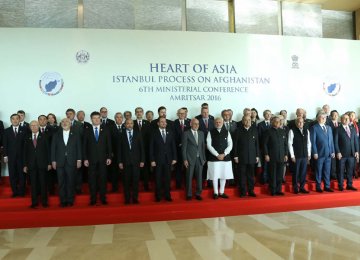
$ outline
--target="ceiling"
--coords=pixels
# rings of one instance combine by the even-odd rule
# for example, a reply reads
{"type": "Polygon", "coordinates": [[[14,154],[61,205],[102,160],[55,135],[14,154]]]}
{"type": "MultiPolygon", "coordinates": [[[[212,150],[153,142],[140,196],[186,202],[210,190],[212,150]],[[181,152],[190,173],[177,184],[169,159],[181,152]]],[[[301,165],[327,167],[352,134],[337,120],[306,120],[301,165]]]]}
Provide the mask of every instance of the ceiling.
{"type": "Polygon", "coordinates": [[[281,1],[292,2],[302,3],[315,4],[320,4],[322,5],[322,9],[329,10],[348,11],[355,11],[360,9],[360,0],[283,0],[281,1]]]}

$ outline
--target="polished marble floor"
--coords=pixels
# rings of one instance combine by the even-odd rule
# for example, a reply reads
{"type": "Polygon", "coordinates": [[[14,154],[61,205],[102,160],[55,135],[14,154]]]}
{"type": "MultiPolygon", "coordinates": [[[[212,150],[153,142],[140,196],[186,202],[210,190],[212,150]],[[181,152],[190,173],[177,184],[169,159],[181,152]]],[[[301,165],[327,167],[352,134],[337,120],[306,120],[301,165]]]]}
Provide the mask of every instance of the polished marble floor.
{"type": "Polygon", "coordinates": [[[360,259],[360,207],[345,207],[338,208],[255,215],[159,222],[87,226],[40,228],[0,230],[0,259],[69,259],[118,259],[143,260],[148,259],[161,260],[182,259],[186,260],[197,259],[262,259],[266,260],[279,259],[360,259]]]}

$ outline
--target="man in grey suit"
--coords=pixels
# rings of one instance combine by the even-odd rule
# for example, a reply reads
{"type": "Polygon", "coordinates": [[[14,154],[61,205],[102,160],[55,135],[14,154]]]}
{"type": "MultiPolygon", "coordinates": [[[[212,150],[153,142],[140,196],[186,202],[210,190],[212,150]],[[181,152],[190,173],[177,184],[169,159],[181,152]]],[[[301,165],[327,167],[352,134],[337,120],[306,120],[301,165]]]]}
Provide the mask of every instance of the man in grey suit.
{"type": "Polygon", "coordinates": [[[192,197],[192,182],[193,176],[195,173],[196,181],[196,200],[202,200],[201,194],[202,190],[202,174],[203,166],[206,160],[205,153],[205,140],[203,131],[198,131],[199,125],[199,120],[194,117],[191,121],[191,129],[183,133],[182,140],[182,153],[185,169],[186,167],[186,199],[191,201],[192,197]]]}
{"type": "Polygon", "coordinates": [[[61,207],[72,206],[74,202],[75,182],[75,177],[77,173],[76,168],[79,169],[81,166],[82,153],[81,150],[81,142],[79,133],[71,127],[71,122],[69,118],[64,118],[61,122],[61,129],[54,134],[51,145],[51,160],[53,169],[57,171],[59,187],[60,205],[61,207]]]}

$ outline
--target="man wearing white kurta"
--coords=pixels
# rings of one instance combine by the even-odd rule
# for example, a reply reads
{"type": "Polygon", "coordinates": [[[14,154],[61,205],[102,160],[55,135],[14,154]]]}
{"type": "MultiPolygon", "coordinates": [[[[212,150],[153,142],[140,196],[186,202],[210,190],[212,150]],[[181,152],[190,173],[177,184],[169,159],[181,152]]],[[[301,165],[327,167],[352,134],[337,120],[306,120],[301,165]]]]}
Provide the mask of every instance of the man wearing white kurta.
{"type": "Polygon", "coordinates": [[[210,153],[208,164],[207,179],[213,181],[213,185],[214,193],[213,198],[218,199],[219,197],[224,198],[229,198],[224,192],[226,181],[226,179],[233,179],[232,165],[231,160],[230,153],[232,149],[233,145],[232,141],[231,136],[227,130],[223,126],[223,118],[215,118],[215,128],[211,130],[207,136],[207,147],[210,153]],[[218,181],[220,178],[220,191],[218,188],[218,181]]]}

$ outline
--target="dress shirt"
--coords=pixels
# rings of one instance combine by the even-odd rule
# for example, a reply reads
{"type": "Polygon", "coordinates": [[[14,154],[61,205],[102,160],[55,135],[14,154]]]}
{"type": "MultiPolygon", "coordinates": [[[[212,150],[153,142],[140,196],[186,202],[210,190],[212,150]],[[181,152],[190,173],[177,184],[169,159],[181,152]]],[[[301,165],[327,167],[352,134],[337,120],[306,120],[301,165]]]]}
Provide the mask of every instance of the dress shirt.
{"type": "Polygon", "coordinates": [[[63,130],[63,138],[65,145],[67,145],[69,137],[70,131],[71,130],[63,130]]]}

